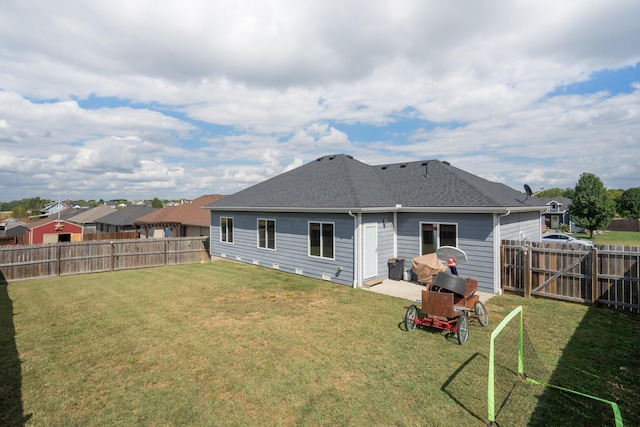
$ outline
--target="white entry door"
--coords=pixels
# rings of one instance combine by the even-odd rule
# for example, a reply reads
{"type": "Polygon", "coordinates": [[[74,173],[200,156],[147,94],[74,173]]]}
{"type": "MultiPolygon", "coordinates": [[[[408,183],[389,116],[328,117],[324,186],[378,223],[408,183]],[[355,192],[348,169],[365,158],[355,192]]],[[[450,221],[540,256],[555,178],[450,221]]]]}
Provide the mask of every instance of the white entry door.
{"type": "Polygon", "coordinates": [[[369,223],[364,225],[363,254],[363,273],[364,279],[377,276],[378,272],[377,257],[378,252],[377,231],[377,223],[369,223]]]}

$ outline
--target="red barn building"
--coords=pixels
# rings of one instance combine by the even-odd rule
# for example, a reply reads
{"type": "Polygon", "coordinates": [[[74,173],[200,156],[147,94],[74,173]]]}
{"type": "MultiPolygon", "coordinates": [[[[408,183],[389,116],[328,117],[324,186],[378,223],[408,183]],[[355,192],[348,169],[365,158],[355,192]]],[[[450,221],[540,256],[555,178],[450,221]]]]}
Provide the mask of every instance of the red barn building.
{"type": "Polygon", "coordinates": [[[51,243],[77,241],[82,241],[83,227],[79,225],[63,220],[52,218],[45,218],[36,222],[27,224],[25,239],[25,244],[32,244],[51,243]]]}

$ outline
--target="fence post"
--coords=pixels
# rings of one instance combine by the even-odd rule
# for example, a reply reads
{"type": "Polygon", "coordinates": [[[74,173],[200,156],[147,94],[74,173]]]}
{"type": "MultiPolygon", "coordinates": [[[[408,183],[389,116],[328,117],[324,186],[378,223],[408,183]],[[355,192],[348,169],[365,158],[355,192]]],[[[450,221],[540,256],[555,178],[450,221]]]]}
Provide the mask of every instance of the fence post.
{"type": "Polygon", "coordinates": [[[527,298],[531,297],[531,283],[532,279],[531,264],[531,248],[528,243],[523,247],[524,257],[524,269],[523,278],[524,282],[523,287],[524,293],[524,297],[527,298]]]}
{"type": "Polygon", "coordinates": [[[57,252],[56,257],[56,276],[60,276],[61,274],[61,244],[58,242],[56,245],[57,252]]]}
{"type": "Polygon", "coordinates": [[[110,271],[112,272],[114,271],[115,261],[115,246],[113,241],[110,242],[111,261],[110,271]]]}
{"type": "Polygon", "coordinates": [[[167,263],[167,248],[168,242],[165,238],[164,243],[164,264],[166,267],[167,263]]]}
{"type": "Polygon", "coordinates": [[[591,288],[592,292],[591,298],[593,306],[597,306],[599,297],[599,281],[598,252],[596,247],[594,246],[591,251],[591,288]]]}

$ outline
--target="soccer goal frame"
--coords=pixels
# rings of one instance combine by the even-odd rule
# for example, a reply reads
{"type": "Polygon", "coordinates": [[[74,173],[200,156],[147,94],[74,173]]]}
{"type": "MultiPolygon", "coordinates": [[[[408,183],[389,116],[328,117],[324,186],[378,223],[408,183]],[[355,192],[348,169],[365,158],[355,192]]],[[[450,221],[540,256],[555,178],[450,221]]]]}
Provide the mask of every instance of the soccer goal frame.
{"type": "Polygon", "coordinates": [[[548,387],[582,396],[588,398],[610,405],[613,411],[616,427],[623,427],[623,420],[617,403],[562,387],[540,381],[527,377],[524,372],[524,332],[523,313],[522,306],[518,306],[501,321],[491,334],[489,353],[488,390],[487,404],[489,425],[493,425],[496,421],[495,404],[495,363],[494,359],[495,345],[495,339],[500,333],[514,318],[518,316],[519,326],[517,369],[517,375],[520,379],[525,378],[528,382],[546,387],[548,387]]]}

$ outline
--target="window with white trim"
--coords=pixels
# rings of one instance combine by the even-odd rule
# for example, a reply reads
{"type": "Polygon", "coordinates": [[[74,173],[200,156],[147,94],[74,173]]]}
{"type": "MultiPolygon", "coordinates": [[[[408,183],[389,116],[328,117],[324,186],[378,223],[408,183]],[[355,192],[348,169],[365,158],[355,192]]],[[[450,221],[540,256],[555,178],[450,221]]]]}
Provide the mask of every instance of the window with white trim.
{"type": "Polygon", "coordinates": [[[446,246],[452,246],[457,247],[457,224],[437,223],[420,223],[421,234],[420,236],[421,254],[423,255],[435,252],[439,247],[446,246]]]}
{"type": "Polygon", "coordinates": [[[309,254],[310,256],[334,259],[335,248],[334,244],[335,238],[334,223],[314,222],[309,222],[309,254]]]}
{"type": "Polygon", "coordinates": [[[258,248],[270,249],[275,250],[275,237],[276,221],[269,219],[258,219],[258,248]]]}
{"type": "Polygon", "coordinates": [[[227,243],[233,243],[234,239],[233,226],[233,217],[220,217],[220,241],[227,243]]]}

